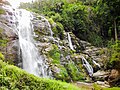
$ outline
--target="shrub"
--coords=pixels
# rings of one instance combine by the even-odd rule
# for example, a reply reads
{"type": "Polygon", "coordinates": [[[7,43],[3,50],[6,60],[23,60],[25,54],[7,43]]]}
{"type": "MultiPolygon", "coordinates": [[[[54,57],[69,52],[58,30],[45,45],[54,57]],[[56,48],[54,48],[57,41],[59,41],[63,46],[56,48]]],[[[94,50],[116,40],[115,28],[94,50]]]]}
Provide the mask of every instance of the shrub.
{"type": "Polygon", "coordinates": [[[51,18],[56,22],[60,22],[62,19],[62,18],[59,13],[55,13],[54,17],[52,14],[51,18]]]}
{"type": "Polygon", "coordinates": [[[80,73],[77,68],[73,62],[71,62],[66,65],[66,66],[68,73],[73,81],[79,80],[82,79],[80,73]]]}
{"type": "Polygon", "coordinates": [[[54,75],[56,79],[64,81],[69,81],[70,79],[70,78],[67,71],[65,67],[61,65],[57,66],[60,68],[60,73],[55,73],[55,75],[54,75]]]}
{"type": "Polygon", "coordinates": [[[116,44],[112,45],[111,53],[111,57],[110,62],[114,67],[115,68],[120,68],[119,66],[120,64],[120,41],[116,41],[116,44]]]}
{"type": "Polygon", "coordinates": [[[58,48],[54,43],[53,45],[53,49],[48,52],[48,56],[53,59],[52,62],[54,64],[60,64],[60,52],[58,48]]]}
{"type": "Polygon", "coordinates": [[[103,41],[101,37],[102,36],[100,36],[93,32],[94,33],[90,33],[88,40],[89,42],[96,46],[102,47],[103,45],[103,43],[102,45],[103,41]]]}

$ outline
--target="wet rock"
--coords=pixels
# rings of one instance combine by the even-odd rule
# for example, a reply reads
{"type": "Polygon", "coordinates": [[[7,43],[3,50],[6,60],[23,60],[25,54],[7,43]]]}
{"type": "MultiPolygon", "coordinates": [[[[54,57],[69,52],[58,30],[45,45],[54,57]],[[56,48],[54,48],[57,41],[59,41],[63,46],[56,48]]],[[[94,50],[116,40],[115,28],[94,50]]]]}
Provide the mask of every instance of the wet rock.
{"type": "Polygon", "coordinates": [[[7,25],[0,22],[0,28],[3,29],[3,32],[1,33],[5,34],[3,35],[9,38],[17,38],[17,35],[16,34],[11,27],[8,27],[7,25]]]}
{"type": "Polygon", "coordinates": [[[33,22],[34,26],[35,32],[37,32],[42,35],[47,35],[51,36],[53,34],[51,28],[51,27],[47,19],[42,16],[41,16],[37,14],[33,14],[34,16],[33,22]]]}
{"type": "Polygon", "coordinates": [[[54,66],[53,65],[52,70],[54,73],[60,73],[60,69],[58,67],[54,66]]]}
{"type": "MultiPolygon", "coordinates": [[[[10,23],[15,20],[12,19],[16,17],[14,17],[14,12],[13,8],[9,7],[11,6],[6,5],[2,5],[1,4],[0,9],[2,9],[6,12],[5,13],[0,15],[0,27],[1,31],[0,33],[1,37],[0,39],[5,42],[6,42],[4,46],[0,46],[0,51],[3,52],[3,53],[5,57],[5,61],[10,62],[8,63],[13,64],[17,66],[18,66],[19,62],[20,63],[22,62],[18,60],[20,60],[20,57],[18,57],[20,52],[18,41],[17,32],[16,33],[13,26],[15,26],[15,23],[10,23]]],[[[20,67],[22,66],[20,65],[19,65],[20,67]]]]}
{"type": "MultiPolygon", "coordinates": [[[[18,55],[20,55],[20,51],[19,44],[18,40],[14,40],[12,41],[7,44],[6,53],[6,60],[12,64],[15,64],[17,67],[19,64],[19,63],[23,62],[19,60],[21,60],[21,57],[18,55]]],[[[22,67],[21,65],[20,67],[22,67]]]]}
{"type": "Polygon", "coordinates": [[[107,88],[110,87],[108,83],[109,82],[98,81],[96,82],[95,83],[95,84],[100,85],[100,86],[105,88],[106,86],[107,88]]]}
{"type": "Polygon", "coordinates": [[[110,73],[109,71],[100,71],[100,70],[96,72],[93,74],[93,79],[94,81],[101,80],[102,81],[107,80],[110,73]]]}
{"type": "Polygon", "coordinates": [[[76,85],[81,88],[81,87],[86,89],[87,90],[94,90],[93,83],[89,83],[81,82],[76,82],[75,85],[76,85]]]}

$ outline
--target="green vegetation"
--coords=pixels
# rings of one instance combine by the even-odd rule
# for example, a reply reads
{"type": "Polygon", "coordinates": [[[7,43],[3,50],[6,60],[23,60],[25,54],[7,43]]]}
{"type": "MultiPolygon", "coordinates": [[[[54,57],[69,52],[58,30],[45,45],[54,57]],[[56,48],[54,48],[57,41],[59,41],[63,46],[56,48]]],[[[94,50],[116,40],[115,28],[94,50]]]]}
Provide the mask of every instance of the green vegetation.
{"type": "Polygon", "coordinates": [[[5,14],[5,11],[2,9],[0,9],[0,14],[5,14]]]}
{"type": "Polygon", "coordinates": [[[56,64],[60,64],[60,52],[58,48],[54,43],[53,45],[53,49],[48,52],[48,55],[51,59],[52,57],[52,63],[56,64]]]}
{"type": "Polygon", "coordinates": [[[76,66],[73,62],[71,62],[67,64],[66,67],[68,70],[67,69],[68,73],[73,81],[76,81],[83,80],[83,76],[84,77],[78,70],[76,66]]]}
{"type": "Polygon", "coordinates": [[[6,38],[3,34],[3,31],[0,27],[0,45],[1,47],[5,47],[8,41],[6,38]]]}
{"type": "MultiPolygon", "coordinates": [[[[105,88],[102,90],[120,90],[120,88],[118,87],[115,87],[111,88],[105,88]]],[[[99,90],[98,88],[97,90],[99,90]]]]}
{"type": "Polygon", "coordinates": [[[68,81],[70,81],[70,76],[69,76],[67,71],[65,67],[61,65],[59,65],[58,68],[60,69],[60,73],[55,73],[54,76],[57,80],[68,81]]]}
{"type": "Polygon", "coordinates": [[[80,89],[72,85],[68,84],[67,83],[54,80],[45,79],[37,77],[33,75],[29,74],[22,70],[14,66],[10,65],[7,64],[0,60],[0,89],[5,90],[9,90],[7,89],[12,90],[78,90],[80,89]]]}
{"type": "Polygon", "coordinates": [[[7,39],[0,39],[0,46],[5,47],[8,41],[7,39]]]}
{"type": "Polygon", "coordinates": [[[0,60],[4,60],[5,59],[3,54],[0,52],[0,60]]]}
{"type": "Polygon", "coordinates": [[[110,51],[111,55],[109,56],[111,56],[110,61],[111,67],[114,67],[116,69],[120,69],[119,64],[120,66],[120,41],[115,41],[117,42],[113,45],[112,45],[110,49],[112,49],[110,51]]]}
{"type": "Polygon", "coordinates": [[[96,84],[93,85],[94,89],[95,90],[120,90],[120,88],[118,87],[107,88],[103,88],[100,86],[96,84]]]}

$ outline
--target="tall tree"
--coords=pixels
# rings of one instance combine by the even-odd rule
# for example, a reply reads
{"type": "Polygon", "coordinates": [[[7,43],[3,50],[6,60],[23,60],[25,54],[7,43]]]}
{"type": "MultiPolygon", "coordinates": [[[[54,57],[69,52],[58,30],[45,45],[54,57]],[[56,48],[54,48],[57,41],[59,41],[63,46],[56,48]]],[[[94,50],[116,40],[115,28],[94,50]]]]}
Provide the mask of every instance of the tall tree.
{"type": "Polygon", "coordinates": [[[103,2],[107,4],[109,8],[110,12],[111,20],[112,21],[114,25],[115,35],[115,40],[119,39],[116,37],[118,36],[117,33],[118,31],[119,33],[118,29],[117,29],[120,17],[120,7],[119,3],[120,5],[120,0],[103,0],[103,2]]]}

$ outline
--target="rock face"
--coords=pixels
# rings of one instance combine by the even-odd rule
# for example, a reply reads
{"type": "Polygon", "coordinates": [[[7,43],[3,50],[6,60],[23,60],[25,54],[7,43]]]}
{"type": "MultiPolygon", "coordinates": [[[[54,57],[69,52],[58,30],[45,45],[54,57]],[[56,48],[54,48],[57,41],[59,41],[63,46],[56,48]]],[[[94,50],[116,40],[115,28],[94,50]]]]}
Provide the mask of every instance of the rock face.
{"type": "Polygon", "coordinates": [[[8,63],[14,64],[18,66],[19,62],[18,57],[19,59],[18,54],[20,53],[18,53],[20,49],[19,48],[18,38],[16,32],[14,31],[15,27],[14,29],[15,25],[15,21],[14,19],[16,18],[13,18],[15,14],[15,10],[9,6],[7,5],[1,4],[0,2],[1,6],[0,4],[0,9],[2,12],[0,15],[0,36],[1,34],[0,39],[0,51],[4,54],[6,59],[5,60],[10,62],[8,63]]]}

